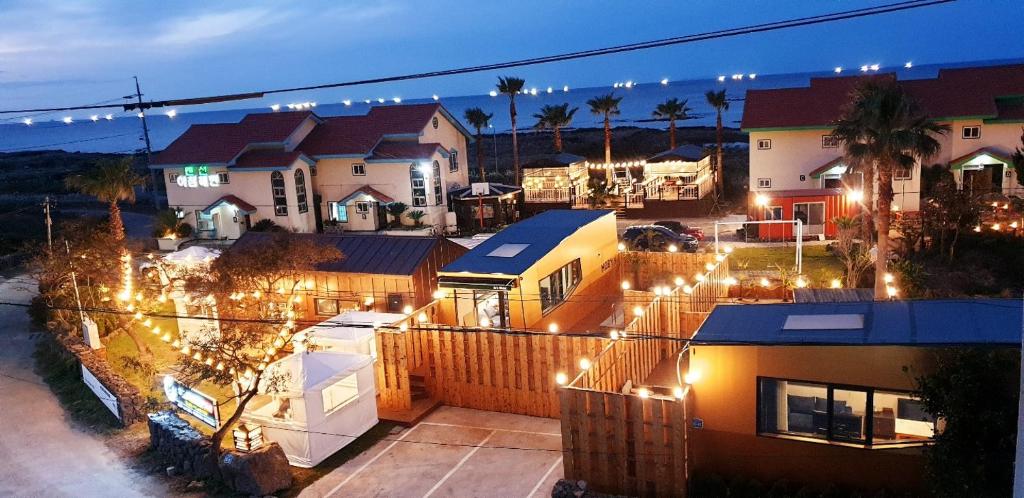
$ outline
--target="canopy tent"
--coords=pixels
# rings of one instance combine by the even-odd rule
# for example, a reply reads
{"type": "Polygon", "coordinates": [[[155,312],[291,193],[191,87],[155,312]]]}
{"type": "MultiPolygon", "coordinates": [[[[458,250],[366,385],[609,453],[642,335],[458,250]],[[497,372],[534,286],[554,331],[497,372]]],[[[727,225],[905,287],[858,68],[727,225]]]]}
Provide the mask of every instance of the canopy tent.
{"type": "Polygon", "coordinates": [[[393,324],[405,318],[403,314],[362,311],[347,311],[311,327],[304,331],[321,350],[363,354],[368,355],[375,359],[377,355],[374,333],[374,326],[393,324]]]}
{"type": "Polygon", "coordinates": [[[211,333],[215,334],[219,333],[216,306],[210,305],[200,300],[190,300],[186,298],[183,279],[188,276],[189,272],[205,271],[213,260],[217,259],[221,254],[220,250],[199,246],[192,246],[164,255],[156,264],[162,284],[171,288],[169,296],[174,305],[178,330],[181,337],[200,339],[211,333]]]}
{"type": "Polygon", "coordinates": [[[241,422],[261,426],[265,440],[277,442],[283,449],[291,465],[306,468],[315,466],[363,434],[378,423],[372,361],[367,355],[328,351],[292,353],[269,365],[258,395],[252,400],[241,418],[241,422]],[[274,384],[274,392],[267,392],[269,384],[274,384]],[[280,378],[280,383],[266,380],[280,378]]]}

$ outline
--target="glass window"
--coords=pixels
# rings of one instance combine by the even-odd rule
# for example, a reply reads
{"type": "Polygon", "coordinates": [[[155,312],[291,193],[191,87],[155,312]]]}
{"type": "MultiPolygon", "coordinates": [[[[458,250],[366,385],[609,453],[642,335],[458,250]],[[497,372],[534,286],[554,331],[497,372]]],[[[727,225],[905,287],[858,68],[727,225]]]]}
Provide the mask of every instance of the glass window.
{"type": "Polygon", "coordinates": [[[314,301],[317,315],[332,316],[339,314],[339,304],[337,300],[316,298],[314,301]]]}
{"type": "Polygon", "coordinates": [[[962,138],[967,139],[976,139],[980,138],[980,127],[976,126],[966,126],[962,128],[962,138]]]}
{"type": "Polygon", "coordinates": [[[433,163],[433,185],[434,189],[435,205],[444,205],[443,192],[441,182],[440,166],[438,161],[435,160],[433,163]]]}
{"type": "Polygon", "coordinates": [[[794,213],[794,219],[799,219],[806,225],[824,225],[825,209],[824,203],[793,203],[794,213]]]}
{"type": "Polygon", "coordinates": [[[924,411],[922,404],[909,394],[895,392],[875,390],[873,401],[873,440],[874,444],[900,443],[929,440],[935,436],[935,418],[930,414],[924,411]]]}
{"type": "Polygon", "coordinates": [[[823,135],[821,138],[822,148],[838,148],[840,144],[839,143],[839,138],[833,135],[823,135]]]}
{"type": "Polygon", "coordinates": [[[458,171],[459,167],[458,158],[458,154],[457,150],[453,149],[449,152],[449,166],[450,172],[458,171]]]}
{"type": "Polygon", "coordinates": [[[844,186],[841,175],[829,174],[831,175],[824,175],[822,178],[822,187],[827,189],[840,188],[844,186]]]}
{"type": "Polygon", "coordinates": [[[330,220],[336,221],[342,223],[348,223],[347,205],[336,202],[328,202],[328,216],[330,220]]]}
{"type": "Polygon", "coordinates": [[[181,175],[178,173],[168,173],[168,183],[172,184],[176,184],[177,180],[177,178],[181,175]]]}
{"type": "Polygon", "coordinates": [[[826,386],[813,384],[772,379],[761,379],[759,397],[759,432],[787,434],[826,439],[828,430],[827,405],[828,391],[826,386]]]}
{"type": "Polygon", "coordinates": [[[393,313],[399,313],[403,311],[405,304],[403,295],[398,293],[387,294],[387,311],[393,313]]]}
{"type": "Polygon", "coordinates": [[[369,213],[370,209],[370,202],[363,202],[361,201],[356,203],[356,212],[359,214],[365,214],[369,213]]]}
{"type": "Polygon", "coordinates": [[[361,163],[356,163],[352,165],[352,174],[355,176],[364,176],[366,173],[365,168],[365,164],[361,163]]]}
{"type": "Polygon", "coordinates": [[[317,167],[314,163],[314,165],[309,166],[310,174],[311,177],[316,177],[317,175],[317,167]]]}
{"type": "Polygon", "coordinates": [[[336,383],[322,390],[322,396],[324,413],[328,413],[342,406],[358,397],[358,387],[356,374],[352,374],[342,379],[336,383]]]}
{"type": "Polygon", "coordinates": [[[771,188],[771,178],[758,178],[758,188],[762,188],[764,189],[771,188]]]}
{"type": "Polygon", "coordinates": [[[295,181],[297,197],[298,210],[300,213],[304,213],[308,211],[307,194],[303,170],[300,169],[295,171],[294,177],[295,181]]]}
{"type": "Polygon", "coordinates": [[[761,150],[767,150],[771,149],[771,140],[769,139],[759,139],[757,142],[758,149],[761,150]]]}
{"type": "Polygon", "coordinates": [[[865,441],[867,432],[866,423],[867,404],[868,394],[866,390],[854,390],[835,388],[832,393],[831,434],[835,440],[865,441]]]}
{"type": "Polygon", "coordinates": [[[285,182],[282,173],[279,171],[274,171],[271,176],[272,193],[275,212],[275,215],[280,216],[286,216],[288,213],[285,182]]]}
{"type": "Polygon", "coordinates": [[[912,179],[913,168],[896,167],[894,170],[893,177],[896,180],[908,180],[912,179]]]}
{"type": "Polygon", "coordinates": [[[220,184],[226,184],[230,183],[229,173],[225,172],[219,172],[217,173],[218,179],[220,184]]]}
{"type": "Polygon", "coordinates": [[[426,206],[426,190],[424,177],[424,173],[415,163],[410,166],[410,177],[412,189],[413,206],[426,206]]]}
{"type": "Polygon", "coordinates": [[[579,258],[552,273],[539,281],[542,310],[545,314],[556,307],[563,302],[579,283],[581,279],[581,264],[579,258]]]}
{"type": "Polygon", "coordinates": [[[765,220],[781,220],[783,216],[783,208],[780,206],[774,206],[765,208],[765,220]]]}

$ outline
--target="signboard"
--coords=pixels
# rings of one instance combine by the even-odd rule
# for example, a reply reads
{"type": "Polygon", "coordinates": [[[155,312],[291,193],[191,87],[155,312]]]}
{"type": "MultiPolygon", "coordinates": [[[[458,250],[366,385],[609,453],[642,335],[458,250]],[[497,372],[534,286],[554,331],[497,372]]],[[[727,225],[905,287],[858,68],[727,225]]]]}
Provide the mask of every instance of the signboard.
{"type": "Polygon", "coordinates": [[[210,187],[219,187],[220,183],[220,176],[216,173],[210,174],[209,169],[207,165],[193,165],[184,167],[184,174],[177,176],[176,181],[178,186],[187,188],[210,187]]]}
{"type": "Polygon", "coordinates": [[[98,380],[84,365],[81,365],[83,381],[94,393],[100,400],[114,415],[119,420],[121,420],[117,398],[104,386],[98,380]]]}
{"type": "Polygon", "coordinates": [[[172,404],[217,430],[220,426],[219,407],[215,399],[177,381],[172,376],[165,376],[163,382],[165,395],[172,404]]]}

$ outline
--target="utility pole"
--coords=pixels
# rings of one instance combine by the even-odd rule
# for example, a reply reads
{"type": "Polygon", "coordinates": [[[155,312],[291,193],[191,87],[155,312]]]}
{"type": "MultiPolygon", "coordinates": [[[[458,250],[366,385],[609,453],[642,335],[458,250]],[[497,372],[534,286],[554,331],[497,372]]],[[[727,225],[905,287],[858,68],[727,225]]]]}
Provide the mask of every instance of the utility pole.
{"type": "Polygon", "coordinates": [[[135,95],[139,108],[139,113],[142,120],[142,123],[146,148],[146,166],[149,170],[152,189],[153,204],[156,209],[161,208],[157,194],[157,178],[155,170],[150,169],[151,157],[152,152],[151,148],[151,144],[145,112],[143,107],[142,96],[139,81],[137,76],[133,76],[135,81],[136,91],[135,95]]]}
{"type": "Polygon", "coordinates": [[[48,251],[52,254],[52,222],[50,206],[49,196],[46,196],[44,202],[44,207],[45,221],[47,232],[48,251]]]}

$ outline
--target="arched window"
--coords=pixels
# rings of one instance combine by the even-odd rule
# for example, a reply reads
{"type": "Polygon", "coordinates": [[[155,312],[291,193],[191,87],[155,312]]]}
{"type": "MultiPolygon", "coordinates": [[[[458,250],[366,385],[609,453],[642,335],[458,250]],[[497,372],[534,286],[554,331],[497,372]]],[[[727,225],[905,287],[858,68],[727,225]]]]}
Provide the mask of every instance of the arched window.
{"type": "Polygon", "coordinates": [[[272,193],[275,212],[275,215],[280,216],[287,216],[288,212],[286,194],[286,188],[284,179],[282,173],[278,171],[274,171],[271,176],[272,193]]]}
{"type": "Polygon", "coordinates": [[[297,169],[294,174],[296,190],[298,209],[299,213],[304,213],[308,211],[307,194],[303,170],[297,169]]]}
{"type": "Polygon", "coordinates": [[[441,185],[441,174],[439,162],[435,160],[433,163],[433,185],[435,201],[435,205],[443,205],[443,191],[441,185]]]}
{"type": "Polygon", "coordinates": [[[411,182],[413,207],[427,206],[425,177],[424,172],[417,163],[413,163],[410,167],[410,178],[411,182]]]}

